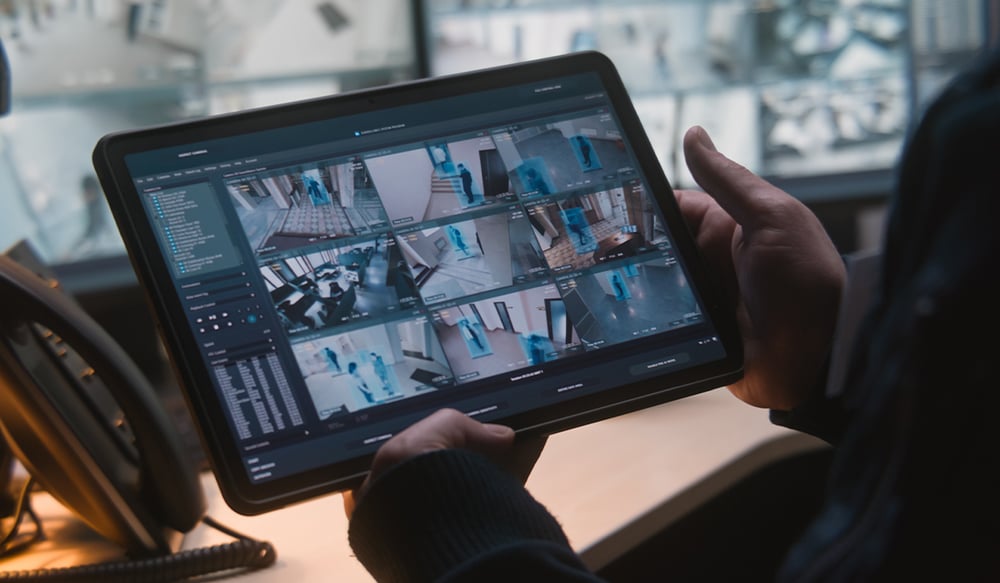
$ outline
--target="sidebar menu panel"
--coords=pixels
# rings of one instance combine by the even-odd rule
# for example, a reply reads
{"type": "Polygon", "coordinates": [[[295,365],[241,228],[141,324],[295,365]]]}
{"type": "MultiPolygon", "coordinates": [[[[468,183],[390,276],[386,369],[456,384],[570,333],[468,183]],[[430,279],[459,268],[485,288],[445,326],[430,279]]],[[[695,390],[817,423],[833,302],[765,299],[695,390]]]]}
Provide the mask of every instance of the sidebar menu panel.
{"type": "Polygon", "coordinates": [[[260,440],[306,425],[291,383],[296,377],[290,377],[278,355],[284,343],[280,327],[274,319],[266,289],[262,289],[256,272],[246,268],[236,245],[228,234],[226,216],[211,185],[207,181],[144,191],[147,212],[151,214],[163,254],[173,273],[188,320],[206,363],[213,372],[218,397],[228,415],[232,430],[241,441],[260,440]]]}
{"type": "Polygon", "coordinates": [[[226,221],[222,209],[210,184],[203,182],[146,192],[147,207],[152,216],[160,238],[162,247],[177,278],[182,278],[208,271],[217,271],[238,266],[241,262],[240,255],[224,231],[226,221]]]}

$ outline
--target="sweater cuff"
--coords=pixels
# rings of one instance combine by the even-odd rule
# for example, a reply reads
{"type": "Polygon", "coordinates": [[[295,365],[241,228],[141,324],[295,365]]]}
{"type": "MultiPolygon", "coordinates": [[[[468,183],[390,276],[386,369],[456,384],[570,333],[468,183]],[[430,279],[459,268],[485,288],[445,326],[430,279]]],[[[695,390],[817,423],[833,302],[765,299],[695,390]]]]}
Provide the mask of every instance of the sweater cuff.
{"type": "Polygon", "coordinates": [[[349,528],[349,541],[358,559],[379,582],[436,580],[465,562],[507,545],[528,540],[546,541],[570,547],[565,535],[553,516],[525,490],[519,481],[476,453],[454,449],[436,451],[416,456],[391,468],[373,483],[354,511],[349,528]]]}
{"type": "Polygon", "coordinates": [[[843,256],[847,273],[847,280],[841,299],[833,345],[824,370],[817,378],[807,399],[792,411],[771,411],[770,418],[773,423],[808,433],[836,445],[841,439],[851,417],[844,404],[849,389],[846,385],[856,343],[878,285],[882,258],[880,253],[864,251],[843,256]]]}
{"type": "Polygon", "coordinates": [[[842,438],[846,424],[846,415],[839,404],[834,404],[822,398],[816,398],[790,411],[776,410],[770,410],[769,419],[774,424],[812,435],[821,439],[832,445],[837,445],[842,438]]]}
{"type": "Polygon", "coordinates": [[[826,393],[826,379],[829,368],[829,362],[817,379],[804,402],[791,410],[770,410],[769,419],[774,424],[806,433],[819,438],[833,445],[838,444],[846,426],[846,415],[841,404],[842,396],[829,397],[826,393]]]}

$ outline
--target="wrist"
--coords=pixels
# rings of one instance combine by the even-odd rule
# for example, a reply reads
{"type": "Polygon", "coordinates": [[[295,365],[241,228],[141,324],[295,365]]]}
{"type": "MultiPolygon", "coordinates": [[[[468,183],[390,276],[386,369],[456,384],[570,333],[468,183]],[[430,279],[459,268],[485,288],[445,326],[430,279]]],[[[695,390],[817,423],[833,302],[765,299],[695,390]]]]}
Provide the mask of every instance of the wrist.
{"type": "Polygon", "coordinates": [[[349,526],[349,541],[358,558],[377,580],[435,580],[458,564],[507,544],[512,540],[540,540],[569,546],[559,525],[543,506],[532,498],[515,477],[502,470],[482,455],[465,450],[445,449],[421,454],[394,465],[372,482],[365,496],[358,503],[349,526]]]}

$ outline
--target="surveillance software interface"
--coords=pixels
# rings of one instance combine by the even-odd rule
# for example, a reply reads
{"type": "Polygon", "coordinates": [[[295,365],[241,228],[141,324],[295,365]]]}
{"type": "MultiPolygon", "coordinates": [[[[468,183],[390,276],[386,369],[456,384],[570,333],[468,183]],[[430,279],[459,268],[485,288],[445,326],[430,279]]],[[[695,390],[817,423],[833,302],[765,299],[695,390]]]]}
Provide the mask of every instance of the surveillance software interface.
{"type": "Polygon", "coordinates": [[[618,385],[624,381],[721,358],[723,351],[707,319],[596,75],[579,75],[541,84],[512,87],[433,102],[132,155],[126,160],[181,302],[252,482],[272,480],[372,449],[407,424],[446,403],[487,421],[618,385]]]}

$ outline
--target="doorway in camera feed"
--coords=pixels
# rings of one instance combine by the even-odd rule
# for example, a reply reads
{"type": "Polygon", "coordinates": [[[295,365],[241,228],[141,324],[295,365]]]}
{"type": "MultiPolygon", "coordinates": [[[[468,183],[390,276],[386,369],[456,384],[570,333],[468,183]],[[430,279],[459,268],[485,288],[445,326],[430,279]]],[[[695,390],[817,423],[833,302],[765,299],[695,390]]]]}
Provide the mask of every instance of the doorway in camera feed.
{"type": "Polygon", "coordinates": [[[616,261],[605,268],[560,279],[558,285],[563,293],[567,312],[583,342],[589,348],[598,348],[689,325],[703,320],[702,311],[683,271],[672,254],[667,252],[652,259],[616,261]]]}
{"type": "Polygon", "coordinates": [[[457,216],[488,205],[516,201],[495,144],[490,136],[481,131],[478,135],[434,142],[402,151],[368,158],[365,162],[393,227],[457,216]]]}
{"type": "Polygon", "coordinates": [[[444,308],[434,312],[432,321],[457,382],[468,382],[564,358],[582,350],[582,345],[555,284],[545,284],[444,308]]]}

